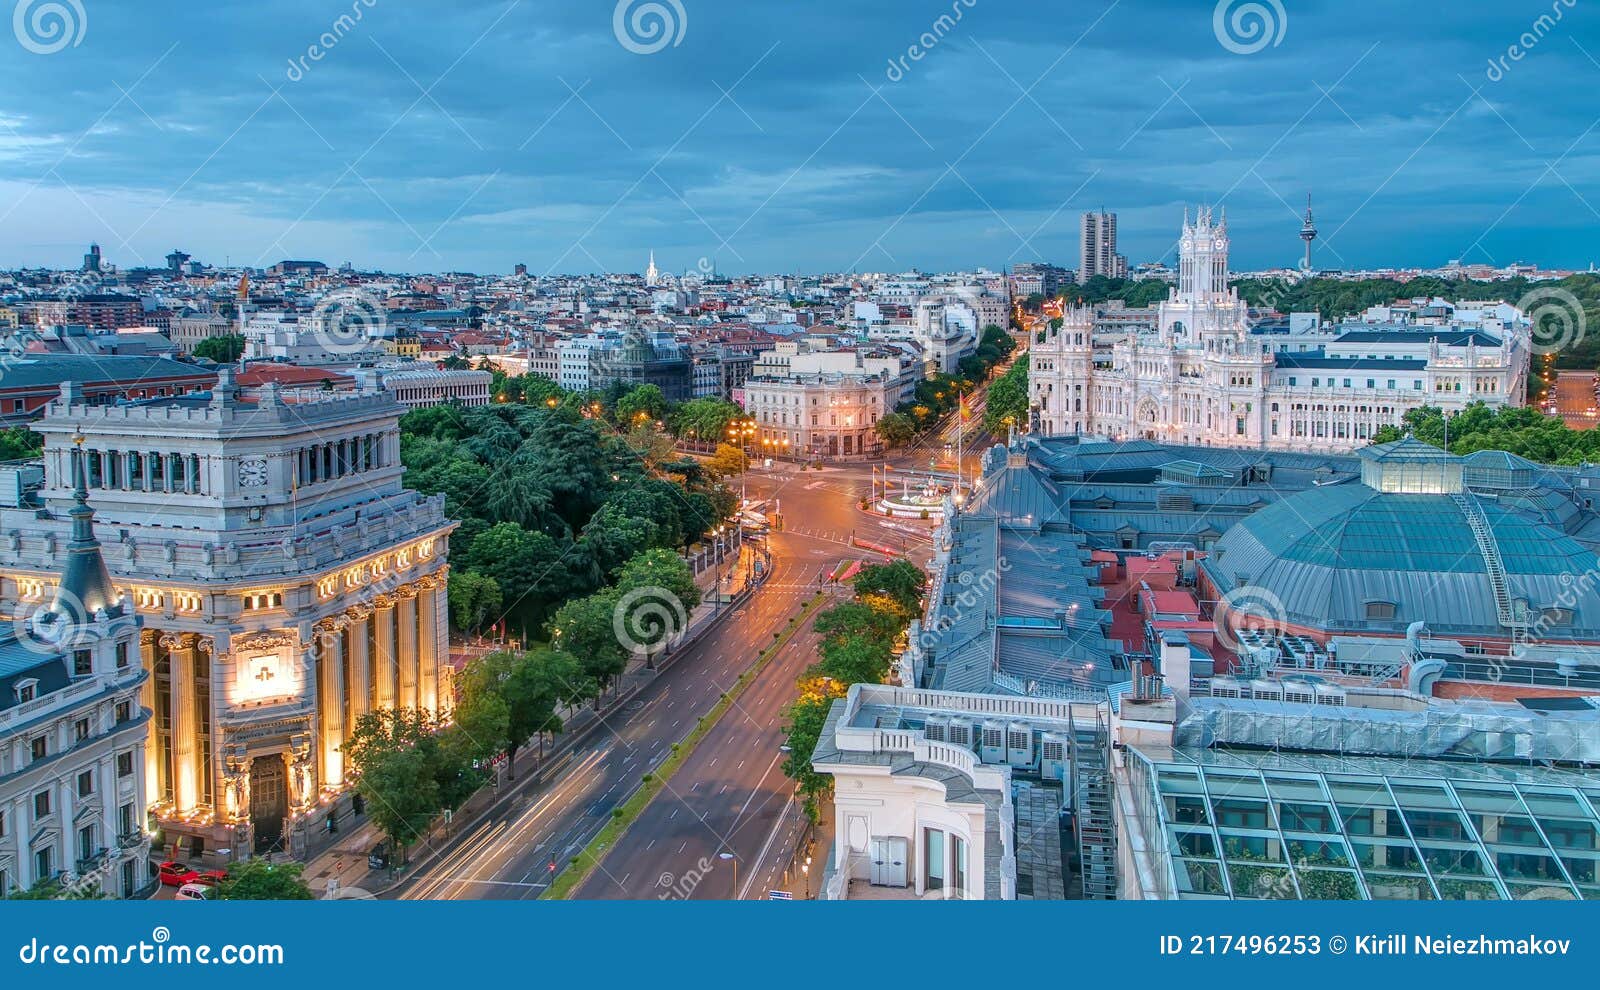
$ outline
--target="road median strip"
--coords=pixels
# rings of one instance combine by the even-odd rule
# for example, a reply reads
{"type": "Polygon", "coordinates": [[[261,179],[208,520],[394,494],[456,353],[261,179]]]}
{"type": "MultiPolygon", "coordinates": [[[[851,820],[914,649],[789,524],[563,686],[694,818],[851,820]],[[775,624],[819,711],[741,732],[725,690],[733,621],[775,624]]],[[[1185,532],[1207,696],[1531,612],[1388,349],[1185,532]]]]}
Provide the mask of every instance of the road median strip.
{"type": "Polygon", "coordinates": [[[611,819],[557,877],[541,896],[542,899],[566,899],[597,869],[605,854],[636,821],[702,741],[733,706],[743,692],[770,663],[800,629],[815,610],[829,597],[825,591],[818,591],[796,615],[770,646],[763,648],[756,662],[739,676],[731,687],[680,743],[674,744],[670,753],[652,772],[645,774],[638,789],[621,805],[613,809],[611,819]]]}

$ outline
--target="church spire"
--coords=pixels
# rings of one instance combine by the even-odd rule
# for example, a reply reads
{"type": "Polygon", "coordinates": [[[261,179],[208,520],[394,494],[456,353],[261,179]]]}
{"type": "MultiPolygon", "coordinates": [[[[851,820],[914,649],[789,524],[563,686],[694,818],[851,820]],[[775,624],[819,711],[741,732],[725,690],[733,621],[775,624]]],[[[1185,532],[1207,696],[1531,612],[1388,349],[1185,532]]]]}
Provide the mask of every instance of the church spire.
{"type": "Polygon", "coordinates": [[[77,436],[71,454],[73,505],[68,514],[72,524],[71,537],[67,550],[67,558],[51,609],[58,616],[76,625],[92,621],[97,611],[104,610],[109,614],[117,614],[121,610],[120,597],[114,587],[93,529],[94,513],[88,502],[86,475],[83,460],[83,437],[77,436]]]}

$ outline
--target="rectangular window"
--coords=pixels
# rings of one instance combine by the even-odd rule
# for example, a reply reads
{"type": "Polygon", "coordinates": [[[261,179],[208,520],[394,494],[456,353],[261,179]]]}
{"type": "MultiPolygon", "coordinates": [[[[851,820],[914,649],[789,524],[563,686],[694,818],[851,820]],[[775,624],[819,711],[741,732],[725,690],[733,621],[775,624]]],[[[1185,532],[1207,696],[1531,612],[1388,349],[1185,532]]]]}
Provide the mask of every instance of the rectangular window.
{"type": "Polygon", "coordinates": [[[87,861],[94,857],[95,852],[94,831],[93,826],[85,826],[78,831],[78,859],[87,861]]]}
{"type": "Polygon", "coordinates": [[[42,760],[47,755],[48,747],[47,737],[43,736],[33,738],[30,744],[31,756],[34,761],[42,760]]]}
{"type": "Polygon", "coordinates": [[[116,645],[115,651],[116,665],[117,670],[124,670],[128,668],[129,664],[129,644],[126,642],[121,642],[116,645]]]}
{"type": "Polygon", "coordinates": [[[90,731],[90,723],[88,719],[78,719],[74,725],[74,735],[75,741],[80,743],[84,741],[89,737],[90,731]]]}
{"type": "Polygon", "coordinates": [[[74,650],[73,659],[73,669],[75,677],[88,676],[93,673],[92,660],[92,651],[85,649],[74,650]]]}
{"type": "Polygon", "coordinates": [[[51,793],[47,790],[36,793],[33,798],[34,814],[36,819],[47,817],[51,811],[51,793]]]}
{"type": "Polygon", "coordinates": [[[131,703],[128,701],[121,701],[115,707],[115,719],[118,724],[124,723],[131,720],[131,703]]]}
{"type": "Polygon", "coordinates": [[[966,840],[958,836],[951,835],[950,839],[952,848],[952,862],[951,887],[958,896],[964,896],[967,889],[968,853],[966,840]]]}
{"type": "Polygon", "coordinates": [[[53,877],[53,861],[52,850],[48,847],[35,852],[35,880],[46,880],[53,877]]]}
{"type": "Polygon", "coordinates": [[[119,824],[118,833],[120,839],[131,836],[136,832],[135,815],[135,806],[132,802],[121,805],[119,809],[119,824]]]}
{"type": "Polygon", "coordinates": [[[134,771],[133,760],[133,753],[130,751],[117,754],[116,760],[117,776],[120,778],[132,777],[134,771]]]}
{"type": "Polygon", "coordinates": [[[79,773],[76,780],[77,794],[80,798],[87,797],[94,793],[94,774],[92,770],[86,770],[79,773]]]}
{"type": "Polygon", "coordinates": [[[946,873],[945,852],[945,833],[941,830],[924,828],[924,890],[943,890],[946,873]]]}

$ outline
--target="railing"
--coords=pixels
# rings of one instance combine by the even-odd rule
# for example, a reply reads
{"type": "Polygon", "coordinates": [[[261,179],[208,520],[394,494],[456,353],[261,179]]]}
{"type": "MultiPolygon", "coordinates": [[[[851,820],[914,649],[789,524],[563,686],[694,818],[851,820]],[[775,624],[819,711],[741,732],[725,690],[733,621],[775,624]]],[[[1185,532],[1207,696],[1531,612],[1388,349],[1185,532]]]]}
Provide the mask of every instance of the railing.
{"type": "Polygon", "coordinates": [[[1473,499],[1459,493],[1452,493],[1450,497],[1461,510],[1469,525],[1485,563],[1495,600],[1500,626],[1509,627],[1515,625],[1505,571],[1494,536],[1481,509],[1473,499]]]}

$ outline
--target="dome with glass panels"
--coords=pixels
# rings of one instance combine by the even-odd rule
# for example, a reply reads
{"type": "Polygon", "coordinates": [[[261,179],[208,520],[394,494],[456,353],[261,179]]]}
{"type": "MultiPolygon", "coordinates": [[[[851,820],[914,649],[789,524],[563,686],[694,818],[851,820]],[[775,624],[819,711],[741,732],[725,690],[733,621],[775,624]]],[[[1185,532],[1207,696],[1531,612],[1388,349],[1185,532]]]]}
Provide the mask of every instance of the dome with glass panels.
{"type": "Polygon", "coordinates": [[[1505,637],[1535,627],[1543,639],[1600,640],[1600,595],[1595,588],[1600,558],[1567,535],[1554,513],[1541,512],[1525,499],[1506,499],[1481,487],[1475,479],[1492,470],[1505,475],[1508,489],[1516,487],[1525,464],[1482,457],[1461,458],[1410,438],[1362,450],[1361,480],[1315,488],[1286,498],[1239,522],[1222,537],[1203,566],[1218,596],[1246,586],[1267,591],[1282,604],[1283,618],[1293,625],[1326,631],[1395,633],[1420,620],[1434,636],[1505,637]]]}

